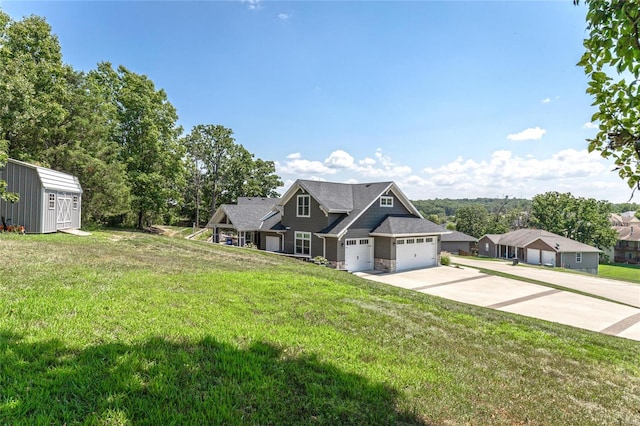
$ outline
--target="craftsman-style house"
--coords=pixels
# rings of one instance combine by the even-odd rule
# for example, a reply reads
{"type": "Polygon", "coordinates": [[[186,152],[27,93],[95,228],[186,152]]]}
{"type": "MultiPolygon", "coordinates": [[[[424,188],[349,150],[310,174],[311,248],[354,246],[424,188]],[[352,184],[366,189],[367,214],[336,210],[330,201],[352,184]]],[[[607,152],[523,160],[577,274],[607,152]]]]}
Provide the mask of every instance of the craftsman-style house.
{"type": "Polygon", "coordinates": [[[308,258],[324,257],[332,267],[352,271],[377,270],[390,272],[438,265],[441,235],[450,232],[424,218],[394,182],[385,182],[350,184],[303,180],[297,180],[280,199],[276,200],[272,211],[264,216],[260,234],[264,234],[262,249],[277,247],[280,252],[308,258]]]}

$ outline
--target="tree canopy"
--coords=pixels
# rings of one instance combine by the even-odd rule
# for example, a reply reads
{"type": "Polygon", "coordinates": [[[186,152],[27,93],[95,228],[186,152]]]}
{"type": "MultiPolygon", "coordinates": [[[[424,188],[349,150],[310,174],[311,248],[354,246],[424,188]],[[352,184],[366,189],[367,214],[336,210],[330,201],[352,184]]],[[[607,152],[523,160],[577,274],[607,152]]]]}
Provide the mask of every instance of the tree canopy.
{"type": "Polygon", "coordinates": [[[583,67],[589,79],[587,91],[594,99],[593,105],[597,107],[596,111],[590,120],[598,123],[598,132],[594,138],[589,140],[589,151],[599,151],[603,157],[613,159],[619,176],[634,190],[640,187],[640,0],[584,0],[589,9],[586,16],[588,36],[584,41],[585,52],[578,64],[583,67]]]}
{"type": "Polygon", "coordinates": [[[568,193],[549,192],[533,196],[530,223],[539,228],[604,250],[613,246],[617,240],[617,232],[611,228],[609,221],[609,215],[612,211],[612,206],[609,202],[596,200],[592,198],[577,198],[568,193]]]}
{"type": "MultiPolygon", "coordinates": [[[[257,158],[232,138],[233,131],[222,126],[198,125],[188,137],[181,137],[182,128],[177,125],[178,115],[165,90],[156,88],[149,76],[134,73],[122,65],[115,68],[108,62],[99,63],[95,69],[86,73],[78,72],[62,61],[62,51],[58,40],[43,17],[31,16],[16,22],[0,10],[0,168],[10,157],[73,174],[78,177],[83,188],[83,222],[136,224],[139,228],[152,221],[169,221],[186,214],[184,218],[198,221],[200,195],[208,197],[211,202],[205,210],[209,213],[222,202],[231,202],[242,196],[277,196],[275,189],[282,185],[273,162],[257,158]],[[194,180],[197,176],[198,182],[194,197],[194,180]]],[[[6,193],[7,184],[0,179],[0,198],[17,201],[15,194],[6,193]]]]}

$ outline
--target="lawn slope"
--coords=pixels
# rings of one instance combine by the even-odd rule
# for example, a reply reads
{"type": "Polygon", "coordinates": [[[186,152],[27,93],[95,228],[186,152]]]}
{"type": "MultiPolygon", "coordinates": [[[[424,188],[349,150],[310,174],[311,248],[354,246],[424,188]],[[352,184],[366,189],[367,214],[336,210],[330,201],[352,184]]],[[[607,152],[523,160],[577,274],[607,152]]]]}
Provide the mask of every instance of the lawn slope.
{"type": "Polygon", "coordinates": [[[99,232],[85,239],[66,235],[26,236],[0,234],[0,424],[445,424],[640,424],[640,347],[639,343],[440,299],[359,279],[349,274],[261,252],[131,232],[99,232]]]}

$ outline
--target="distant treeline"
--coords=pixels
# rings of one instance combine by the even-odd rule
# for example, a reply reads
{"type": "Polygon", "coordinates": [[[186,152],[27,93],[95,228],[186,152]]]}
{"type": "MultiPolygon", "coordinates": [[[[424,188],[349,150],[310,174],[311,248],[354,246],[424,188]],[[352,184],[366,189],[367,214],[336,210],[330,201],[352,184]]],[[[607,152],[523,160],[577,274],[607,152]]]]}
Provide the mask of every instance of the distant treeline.
{"type": "MultiPolygon", "coordinates": [[[[455,217],[456,212],[459,208],[471,205],[479,205],[484,207],[490,213],[502,213],[516,209],[522,212],[528,212],[531,208],[531,200],[519,198],[479,198],[471,199],[467,198],[459,199],[437,199],[419,200],[412,201],[418,210],[426,217],[435,215],[439,217],[441,222],[448,218],[455,217]]],[[[620,213],[628,211],[640,211],[640,204],[634,203],[612,203],[612,211],[616,213],[620,213]]]]}

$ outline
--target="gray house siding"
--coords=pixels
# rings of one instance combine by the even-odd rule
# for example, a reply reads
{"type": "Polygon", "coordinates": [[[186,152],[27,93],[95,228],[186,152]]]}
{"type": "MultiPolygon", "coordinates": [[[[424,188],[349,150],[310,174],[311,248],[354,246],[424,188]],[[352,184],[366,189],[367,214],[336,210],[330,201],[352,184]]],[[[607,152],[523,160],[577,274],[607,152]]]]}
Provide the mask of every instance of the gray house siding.
{"type": "Polygon", "coordinates": [[[25,227],[25,232],[30,233],[39,233],[43,232],[40,212],[42,211],[44,196],[36,170],[8,162],[4,167],[0,169],[0,179],[7,181],[7,191],[20,194],[20,200],[15,203],[10,203],[0,199],[0,216],[3,216],[9,225],[21,225],[25,227]]]}
{"type": "Polygon", "coordinates": [[[599,257],[599,253],[593,252],[581,253],[582,261],[578,263],[576,260],[576,252],[563,252],[560,257],[562,264],[565,268],[570,269],[596,274],[598,273],[599,257]]]}
{"type": "Polygon", "coordinates": [[[459,253],[460,250],[469,253],[471,252],[471,242],[460,241],[458,242],[441,242],[441,250],[451,253],[459,253]]]}
{"type": "Polygon", "coordinates": [[[393,207],[381,207],[379,198],[351,225],[350,229],[364,229],[371,230],[376,228],[384,219],[388,215],[404,215],[411,214],[399,200],[394,196],[393,207]]]}
{"type": "Polygon", "coordinates": [[[342,251],[342,258],[339,258],[339,244],[337,238],[325,238],[325,245],[326,243],[325,249],[326,251],[325,258],[329,260],[336,261],[344,261],[344,248],[342,251]]]}
{"type": "Polygon", "coordinates": [[[82,190],[76,178],[68,174],[10,159],[0,170],[0,179],[7,181],[7,190],[18,194],[20,198],[18,202],[12,204],[0,199],[0,215],[4,217],[8,225],[23,225],[26,233],[44,233],[55,232],[59,229],[70,228],[80,228],[81,218],[81,198],[82,190]],[[49,194],[55,196],[53,208],[49,208],[49,194]],[[77,204],[73,203],[74,197],[77,197],[77,204]],[[65,199],[69,204],[62,204],[65,199]]]}
{"type": "Polygon", "coordinates": [[[392,253],[392,248],[394,239],[387,237],[376,237],[374,245],[374,258],[389,259],[395,259],[395,249],[392,253]]]}

